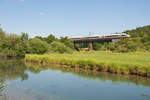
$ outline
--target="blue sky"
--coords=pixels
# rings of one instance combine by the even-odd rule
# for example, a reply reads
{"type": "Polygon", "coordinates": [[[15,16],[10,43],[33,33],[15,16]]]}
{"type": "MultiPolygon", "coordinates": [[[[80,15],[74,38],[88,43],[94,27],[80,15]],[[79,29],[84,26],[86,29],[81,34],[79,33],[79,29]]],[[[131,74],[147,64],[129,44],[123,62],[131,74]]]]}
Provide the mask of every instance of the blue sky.
{"type": "Polygon", "coordinates": [[[150,23],[150,0],[0,0],[0,23],[2,28],[7,32],[15,33],[19,34],[22,32],[28,32],[31,37],[38,35],[41,36],[46,36],[50,34],[53,34],[58,37],[63,36],[75,37],[76,36],[83,36],[88,35],[89,31],[90,32],[94,35],[112,33],[117,32],[121,32],[128,29],[132,29],[140,26],[149,25],[150,23]]]}

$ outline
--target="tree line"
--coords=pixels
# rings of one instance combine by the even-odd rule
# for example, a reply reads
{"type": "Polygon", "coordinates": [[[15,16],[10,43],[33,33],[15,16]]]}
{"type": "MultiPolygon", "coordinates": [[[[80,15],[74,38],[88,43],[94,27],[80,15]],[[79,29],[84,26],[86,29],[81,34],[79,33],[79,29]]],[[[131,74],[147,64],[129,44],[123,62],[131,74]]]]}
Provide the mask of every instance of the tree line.
{"type": "MultiPolygon", "coordinates": [[[[25,54],[35,54],[54,53],[71,53],[74,51],[75,51],[73,44],[73,42],[67,37],[56,38],[54,35],[50,34],[49,36],[45,37],[43,37],[37,36],[33,38],[29,38],[28,34],[26,33],[21,33],[21,35],[12,34],[8,34],[5,32],[0,28],[0,56],[11,56],[16,57],[21,56],[25,56],[25,54]]],[[[105,41],[100,43],[98,42],[94,42],[93,45],[94,48],[92,49],[99,51],[104,51],[121,52],[125,52],[144,51],[150,51],[150,25],[142,27],[139,27],[133,30],[129,30],[122,32],[128,34],[132,37],[130,38],[125,38],[118,41],[115,44],[111,42],[105,42],[105,41]]],[[[82,43],[75,45],[82,50],[81,48],[86,48],[90,45],[87,43],[82,43]]]]}
{"type": "Polygon", "coordinates": [[[21,35],[11,34],[6,34],[1,28],[0,31],[0,56],[15,57],[21,56],[25,56],[25,54],[36,54],[53,53],[72,53],[73,51],[73,44],[71,40],[66,37],[62,37],[59,39],[52,35],[50,35],[47,37],[40,37],[38,36],[33,38],[29,38],[29,37],[27,33],[21,33],[21,35]]]}
{"type": "MultiPolygon", "coordinates": [[[[150,51],[150,25],[142,27],[140,27],[136,28],[136,29],[124,31],[123,33],[127,34],[131,36],[130,38],[125,38],[120,40],[115,43],[115,44],[110,41],[105,42],[107,41],[94,42],[93,45],[93,49],[99,51],[105,51],[120,52],[127,52],[142,51],[150,51]]],[[[88,43],[81,43],[81,44],[77,46],[81,48],[84,47],[82,48],[88,47],[88,43]]]]}

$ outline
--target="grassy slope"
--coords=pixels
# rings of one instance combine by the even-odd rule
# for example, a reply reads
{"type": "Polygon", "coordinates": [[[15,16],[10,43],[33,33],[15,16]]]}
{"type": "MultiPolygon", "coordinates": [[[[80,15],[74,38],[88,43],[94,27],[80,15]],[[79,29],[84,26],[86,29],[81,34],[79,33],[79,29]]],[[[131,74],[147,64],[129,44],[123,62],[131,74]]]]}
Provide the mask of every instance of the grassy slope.
{"type": "Polygon", "coordinates": [[[36,55],[26,55],[26,61],[33,61],[47,64],[50,63],[58,63],[67,65],[71,65],[73,67],[78,67],[85,68],[94,69],[94,68],[98,70],[107,71],[114,73],[131,74],[136,74],[144,76],[149,76],[150,72],[150,53],[146,52],[127,53],[118,53],[100,52],[80,52],[82,53],[66,54],[54,54],[36,55]]]}

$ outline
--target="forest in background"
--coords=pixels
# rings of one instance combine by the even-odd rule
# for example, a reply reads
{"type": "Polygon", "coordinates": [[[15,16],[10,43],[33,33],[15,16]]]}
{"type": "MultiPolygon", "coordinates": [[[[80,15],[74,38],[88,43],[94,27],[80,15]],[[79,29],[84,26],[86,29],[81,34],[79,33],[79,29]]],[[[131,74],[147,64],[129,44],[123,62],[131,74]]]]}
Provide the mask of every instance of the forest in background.
{"type": "MultiPolygon", "coordinates": [[[[8,34],[1,29],[3,28],[0,28],[0,56],[4,56],[11,57],[11,56],[16,57],[21,56],[25,56],[25,54],[36,54],[55,53],[72,53],[75,51],[76,51],[73,46],[73,42],[67,37],[56,38],[55,36],[51,34],[47,37],[43,37],[37,36],[33,38],[29,38],[28,33],[21,33],[21,35],[13,34],[8,34]]],[[[136,29],[124,31],[123,33],[129,34],[131,37],[132,38],[125,38],[118,41],[114,44],[111,42],[107,42],[101,43],[95,42],[93,43],[94,47],[93,49],[97,51],[107,51],[118,52],[122,52],[126,53],[126,52],[145,51],[150,51],[150,25],[142,27],[140,27],[136,28],[136,29]]],[[[81,49],[79,50],[83,50],[80,48],[87,48],[89,45],[86,43],[80,43],[82,44],[77,44],[77,47],[81,49]]]]}

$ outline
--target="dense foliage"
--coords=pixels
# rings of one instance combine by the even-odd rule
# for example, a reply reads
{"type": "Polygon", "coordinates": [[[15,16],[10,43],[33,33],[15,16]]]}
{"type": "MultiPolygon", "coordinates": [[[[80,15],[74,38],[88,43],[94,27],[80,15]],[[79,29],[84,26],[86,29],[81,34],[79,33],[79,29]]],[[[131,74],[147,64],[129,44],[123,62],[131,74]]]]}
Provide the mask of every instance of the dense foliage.
{"type": "Polygon", "coordinates": [[[109,51],[120,52],[127,52],[142,51],[150,51],[150,25],[148,26],[140,27],[133,30],[128,30],[122,33],[124,33],[128,34],[132,37],[130,38],[125,38],[118,41],[114,44],[111,42],[105,42],[101,44],[97,43],[92,44],[94,45],[94,48],[92,49],[96,50],[100,50],[105,51],[105,50],[109,51]]]}
{"type": "Polygon", "coordinates": [[[1,31],[0,32],[0,39],[1,37],[0,42],[0,55],[3,56],[16,56],[14,57],[19,56],[24,56],[26,52],[27,48],[27,47],[24,41],[21,40],[21,37],[15,34],[6,34],[6,33],[2,31],[2,29],[0,29],[1,31]]]}
{"type": "Polygon", "coordinates": [[[150,25],[142,27],[140,27],[133,30],[130,30],[123,32],[130,35],[131,37],[132,38],[124,39],[123,39],[117,42],[115,46],[116,47],[116,51],[122,52],[121,51],[125,52],[136,51],[136,50],[141,51],[150,51],[150,25]]]}
{"type": "Polygon", "coordinates": [[[58,53],[72,53],[72,49],[71,48],[66,46],[64,43],[58,42],[52,42],[51,46],[50,47],[50,52],[55,53],[55,52],[58,53]]]}
{"type": "Polygon", "coordinates": [[[1,28],[0,31],[0,55],[3,56],[12,57],[25,56],[25,54],[40,54],[56,52],[59,53],[72,53],[73,47],[73,43],[67,37],[59,39],[52,35],[50,35],[47,37],[40,37],[38,36],[34,38],[30,38],[29,40],[29,37],[27,33],[22,33],[21,35],[11,34],[6,34],[1,28]]]}
{"type": "MultiPolygon", "coordinates": [[[[15,57],[19,56],[23,56],[26,54],[35,54],[54,53],[72,53],[74,49],[74,47],[73,43],[69,38],[65,37],[57,38],[54,36],[50,34],[48,37],[42,37],[38,36],[34,38],[29,38],[28,34],[26,33],[22,33],[21,35],[11,34],[6,34],[0,27],[0,55],[3,56],[15,56],[15,57]]],[[[150,51],[150,25],[148,26],[140,27],[136,29],[132,30],[128,30],[123,33],[130,34],[131,38],[127,38],[123,39],[120,40],[115,43],[113,43],[110,41],[104,41],[94,42],[93,44],[93,48],[94,50],[103,51],[123,52],[144,51],[150,51]]],[[[81,49],[79,50],[88,50],[89,44],[87,43],[79,43],[81,44],[76,44],[76,47],[81,49]],[[85,49],[82,49],[83,48],[85,49]]]]}

